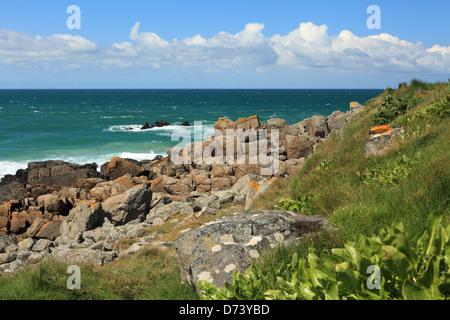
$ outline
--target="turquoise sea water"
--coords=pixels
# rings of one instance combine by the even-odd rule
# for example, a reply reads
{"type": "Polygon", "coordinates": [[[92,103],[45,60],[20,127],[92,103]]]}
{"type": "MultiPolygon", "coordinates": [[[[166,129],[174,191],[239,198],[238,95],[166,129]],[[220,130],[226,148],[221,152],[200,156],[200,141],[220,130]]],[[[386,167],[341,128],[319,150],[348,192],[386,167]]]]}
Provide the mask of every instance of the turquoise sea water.
{"type": "Polygon", "coordinates": [[[263,123],[270,118],[282,118],[287,120],[288,124],[293,124],[314,115],[322,115],[327,116],[336,110],[345,111],[349,110],[349,102],[356,101],[363,103],[380,94],[382,90],[256,90],[0,90],[0,178],[6,174],[14,174],[17,169],[26,168],[28,162],[58,159],[81,164],[95,162],[100,165],[108,161],[114,156],[133,158],[138,160],[152,159],[159,154],[165,155],[166,149],[177,145],[179,141],[172,141],[171,137],[174,132],[186,135],[186,129],[193,133],[193,128],[180,127],[181,122],[189,121],[192,126],[195,121],[201,121],[205,137],[213,134],[213,127],[218,118],[225,117],[236,120],[240,117],[258,116],[263,123]],[[151,124],[159,120],[165,120],[173,125],[172,126],[141,131],[140,127],[147,122],[151,124]]]}

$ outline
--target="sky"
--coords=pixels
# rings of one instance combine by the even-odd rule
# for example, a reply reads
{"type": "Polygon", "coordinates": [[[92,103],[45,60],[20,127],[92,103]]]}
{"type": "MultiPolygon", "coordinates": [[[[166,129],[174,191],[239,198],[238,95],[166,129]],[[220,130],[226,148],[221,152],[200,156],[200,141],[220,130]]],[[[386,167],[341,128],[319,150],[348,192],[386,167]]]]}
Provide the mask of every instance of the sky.
{"type": "Polygon", "coordinates": [[[409,1],[361,0],[324,0],[320,1],[286,0],[269,1],[239,0],[192,0],[188,1],[110,0],[0,0],[0,89],[95,88],[335,88],[384,88],[417,78],[426,81],[447,81],[450,77],[450,0],[409,1]]]}

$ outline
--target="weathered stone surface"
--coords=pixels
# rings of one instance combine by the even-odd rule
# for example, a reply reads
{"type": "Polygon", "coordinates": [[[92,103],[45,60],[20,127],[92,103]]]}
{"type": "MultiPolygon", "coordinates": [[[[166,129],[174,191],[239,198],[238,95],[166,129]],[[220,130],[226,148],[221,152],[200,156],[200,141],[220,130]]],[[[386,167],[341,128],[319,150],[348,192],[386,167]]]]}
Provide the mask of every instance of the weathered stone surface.
{"type": "Polygon", "coordinates": [[[215,124],[214,128],[215,130],[220,132],[224,135],[226,134],[226,130],[236,130],[237,128],[236,123],[233,121],[229,119],[225,118],[220,118],[215,124]]]}
{"type": "Polygon", "coordinates": [[[134,220],[145,217],[148,213],[152,196],[152,192],[148,185],[138,185],[126,191],[124,194],[111,197],[102,203],[103,209],[109,213],[113,222],[117,225],[122,225],[134,220]]]}
{"type": "Polygon", "coordinates": [[[51,241],[47,239],[40,239],[33,245],[32,250],[34,252],[50,252],[50,250],[53,246],[54,248],[54,243],[51,241]]]}
{"type": "Polygon", "coordinates": [[[245,118],[240,118],[236,121],[236,125],[237,129],[240,129],[245,131],[250,130],[258,130],[264,127],[262,125],[257,115],[256,115],[245,118]]]}
{"type": "Polygon", "coordinates": [[[350,102],[350,115],[353,116],[354,116],[364,111],[364,106],[357,102],[350,102]]]}
{"type": "Polygon", "coordinates": [[[115,252],[104,252],[99,250],[87,249],[70,249],[60,248],[53,253],[54,258],[68,263],[77,265],[79,264],[86,265],[101,266],[109,262],[113,261],[116,256],[115,252]]]}
{"type": "Polygon", "coordinates": [[[344,113],[339,111],[335,111],[328,117],[327,118],[327,125],[330,132],[331,133],[336,132],[340,132],[344,127],[350,120],[350,117],[348,113],[344,113]]]}
{"type": "Polygon", "coordinates": [[[3,201],[9,201],[15,199],[23,199],[26,195],[25,184],[22,183],[17,181],[12,181],[12,182],[0,185],[0,202],[3,201]]]}
{"type": "Polygon", "coordinates": [[[27,212],[19,212],[15,211],[17,212],[13,212],[11,217],[10,224],[10,232],[17,234],[21,234],[25,232],[29,226],[28,222],[27,221],[27,212]]]}
{"type": "Polygon", "coordinates": [[[70,202],[68,202],[66,198],[51,194],[46,194],[48,195],[43,195],[37,198],[37,202],[38,206],[43,206],[44,210],[52,214],[67,215],[71,208],[71,206],[70,202]]]}
{"type": "Polygon", "coordinates": [[[81,235],[84,231],[91,230],[98,226],[101,226],[106,218],[109,218],[109,215],[103,209],[101,204],[91,200],[79,202],[76,207],[71,210],[68,216],[61,225],[61,234],[68,236],[73,239],[79,239],[81,235]]]}
{"type": "Polygon", "coordinates": [[[27,238],[21,241],[17,244],[18,248],[17,249],[18,251],[27,250],[27,251],[31,250],[35,242],[32,238],[27,238]]]}
{"type": "Polygon", "coordinates": [[[118,179],[124,175],[129,174],[135,176],[139,175],[144,169],[139,165],[137,161],[129,159],[124,159],[119,157],[115,157],[110,160],[106,169],[105,176],[111,180],[118,179]]]}
{"type": "Polygon", "coordinates": [[[370,137],[366,142],[364,148],[364,156],[366,157],[379,155],[387,151],[391,147],[394,140],[400,133],[404,132],[403,128],[397,127],[391,127],[391,129],[379,134],[374,134],[370,136],[370,137]]]}
{"type": "Polygon", "coordinates": [[[16,237],[11,236],[0,233],[0,253],[6,253],[7,248],[12,245],[16,244],[16,246],[18,242],[16,237]]]}
{"type": "Polygon", "coordinates": [[[313,147],[314,143],[308,139],[307,135],[293,136],[287,135],[285,144],[286,152],[287,159],[295,159],[306,158],[313,154],[314,150],[313,147]]]}
{"type": "Polygon", "coordinates": [[[26,235],[28,237],[35,237],[36,235],[44,225],[47,222],[42,218],[38,218],[34,220],[34,221],[28,229],[27,228],[26,235]]]}
{"type": "Polygon", "coordinates": [[[246,211],[233,214],[196,229],[189,231],[175,241],[174,245],[181,268],[182,278],[184,282],[196,285],[199,280],[206,280],[217,286],[223,286],[225,282],[232,282],[232,277],[234,270],[243,272],[247,269],[252,258],[257,258],[260,252],[270,249],[279,242],[295,241],[309,233],[319,231],[327,227],[327,219],[320,216],[312,217],[300,215],[285,211],[273,210],[266,211],[246,211]]]}
{"type": "Polygon", "coordinates": [[[36,238],[41,239],[47,239],[54,240],[61,235],[61,228],[63,221],[62,219],[56,219],[54,220],[46,223],[41,227],[39,231],[35,236],[36,238]]]}
{"type": "Polygon", "coordinates": [[[278,129],[280,132],[280,134],[282,130],[288,127],[287,122],[286,120],[277,118],[273,118],[266,121],[266,128],[268,131],[270,133],[272,129],[278,129]]]}
{"type": "Polygon", "coordinates": [[[93,164],[79,165],[57,160],[51,160],[51,161],[28,163],[28,169],[27,184],[37,184],[62,187],[65,186],[74,186],[81,179],[85,179],[99,177],[99,173],[97,171],[97,165],[93,164]]]}
{"type": "Polygon", "coordinates": [[[119,183],[115,181],[109,181],[107,182],[102,182],[98,184],[93,188],[89,191],[89,197],[100,202],[104,201],[110,197],[120,195],[126,192],[127,188],[122,184],[119,183]]]}
{"type": "Polygon", "coordinates": [[[145,223],[154,223],[155,219],[160,219],[163,223],[169,218],[174,215],[179,214],[183,214],[188,215],[194,213],[194,209],[189,203],[185,202],[172,202],[164,206],[155,207],[155,208],[151,210],[146,219],[145,223]]]}
{"type": "Polygon", "coordinates": [[[326,117],[322,116],[314,116],[310,118],[309,117],[306,128],[308,135],[317,137],[326,138],[328,135],[328,129],[326,119],[326,117]]]}
{"type": "Polygon", "coordinates": [[[237,180],[236,177],[232,176],[225,176],[223,177],[212,178],[211,181],[211,190],[216,191],[222,190],[226,190],[232,187],[237,180]]]}

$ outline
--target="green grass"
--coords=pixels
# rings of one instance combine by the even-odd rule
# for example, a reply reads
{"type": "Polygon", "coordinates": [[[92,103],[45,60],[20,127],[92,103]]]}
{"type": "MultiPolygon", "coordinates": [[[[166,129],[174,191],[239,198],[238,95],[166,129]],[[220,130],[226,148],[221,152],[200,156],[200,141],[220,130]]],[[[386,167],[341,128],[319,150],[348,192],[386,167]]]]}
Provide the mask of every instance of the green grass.
{"type": "Polygon", "coordinates": [[[147,248],[136,254],[113,262],[103,267],[80,266],[81,270],[81,290],[71,290],[67,288],[67,279],[72,275],[67,273],[68,264],[52,260],[45,261],[14,274],[0,276],[0,300],[197,300],[198,296],[194,288],[181,283],[180,271],[173,250],[162,251],[155,248],[147,248]]]}

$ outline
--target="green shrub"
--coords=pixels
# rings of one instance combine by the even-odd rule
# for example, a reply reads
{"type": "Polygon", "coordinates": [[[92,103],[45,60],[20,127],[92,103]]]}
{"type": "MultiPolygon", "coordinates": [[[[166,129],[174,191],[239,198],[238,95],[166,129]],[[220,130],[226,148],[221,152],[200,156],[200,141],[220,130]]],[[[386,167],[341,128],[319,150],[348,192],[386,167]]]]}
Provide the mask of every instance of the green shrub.
{"type": "Polygon", "coordinates": [[[404,100],[401,98],[396,97],[392,95],[387,95],[384,99],[379,110],[373,115],[371,120],[373,125],[387,125],[393,120],[400,115],[405,114],[407,110],[411,108],[412,104],[409,100],[404,100]]]}
{"type": "Polygon", "coordinates": [[[442,118],[447,117],[450,113],[450,96],[446,96],[440,100],[433,103],[422,110],[422,114],[426,116],[442,118]]]}
{"type": "Polygon", "coordinates": [[[313,175],[317,175],[321,173],[322,172],[327,171],[331,165],[332,165],[334,161],[326,159],[324,159],[317,167],[317,168],[313,170],[313,175]]]}
{"type": "Polygon", "coordinates": [[[408,84],[405,82],[401,82],[403,83],[399,83],[398,89],[402,89],[408,87],[408,84]]]}
{"type": "Polygon", "coordinates": [[[275,271],[267,276],[260,271],[256,265],[252,265],[244,274],[235,271],[232,284],[227,283],[224,288],[218,288],[205,281],[199,281],[198,285],[202,292],[202,298],[207,300],[254,299],[283,300],[361,300],[369,299],[388,300],[442,300],[450,298],[450,225],[444,228],[441,215],[431,214],[423,234],[412,236],[407,235],[402,224],[397,224],[382,230],[377,236],[369,237],[359,235],[352,241],[347,242],[344,248],[333,249],[331,254],[318,254],[315,249],[310,248],[307,259],[299,259],[295,253],[290,264],[279,266],[275,271]]]}
{"type": "Polygon", "coordinates": [[[300,195],[294,199],[285,198],[281,198],[279,202],[281,204],[273,207],[278,210],[285,210],[301,214],[308,215],[314,215],[314,201],[320,196],[316,195],[309,194],[303,197],[300,195]]]}
{"type": "Polygon", "coordinates": [[[413,166],[415,161],[404,155],[402,157],[391,164],[386,165],[382,166],[378,164],[374,166],[368,168],[366,172],[362,175],[359,170],[356,173],[359,178],[366,184],[370,185],[375,184],[384,186],[391,185],[395,185],[408,177],[413,166]]]}

